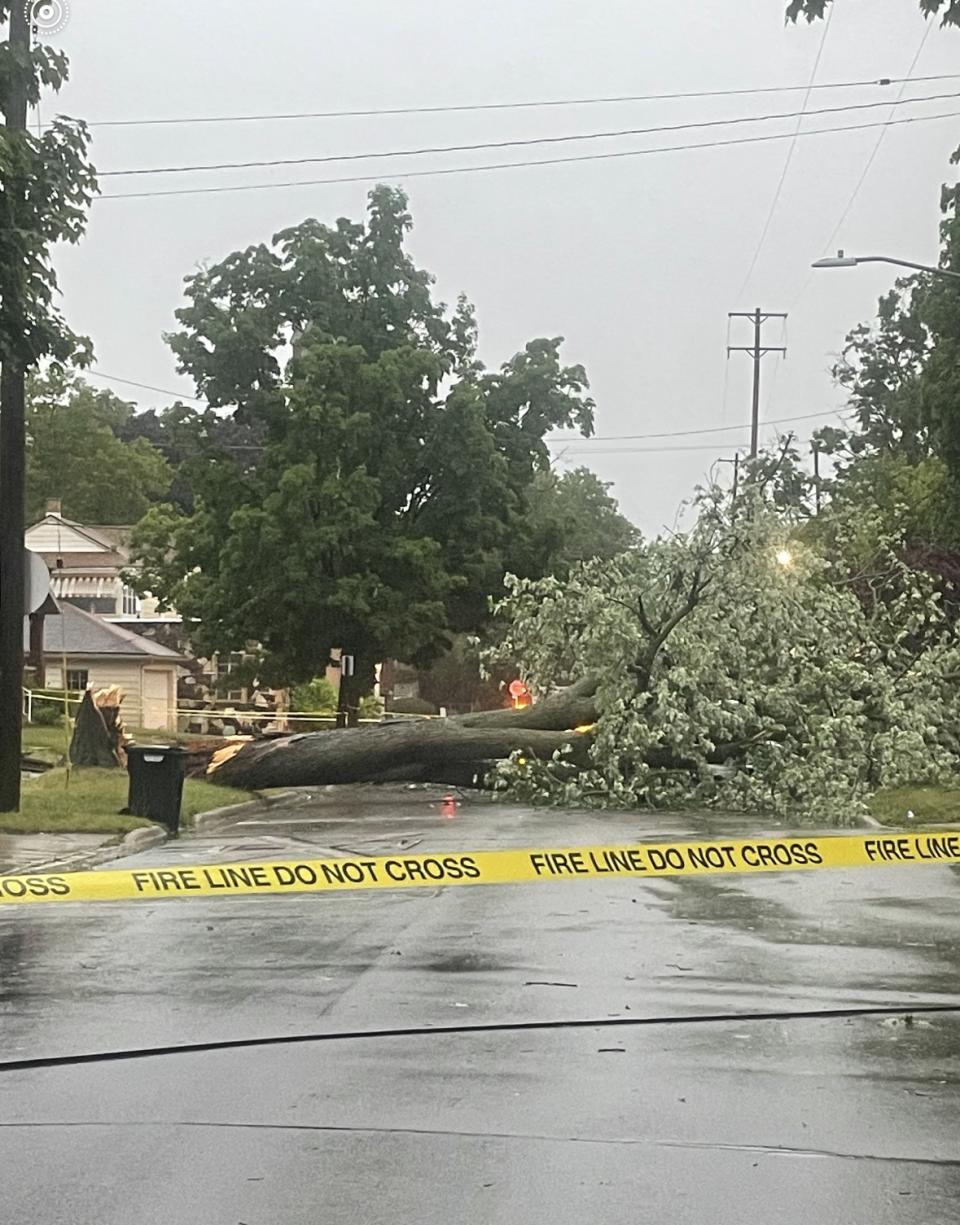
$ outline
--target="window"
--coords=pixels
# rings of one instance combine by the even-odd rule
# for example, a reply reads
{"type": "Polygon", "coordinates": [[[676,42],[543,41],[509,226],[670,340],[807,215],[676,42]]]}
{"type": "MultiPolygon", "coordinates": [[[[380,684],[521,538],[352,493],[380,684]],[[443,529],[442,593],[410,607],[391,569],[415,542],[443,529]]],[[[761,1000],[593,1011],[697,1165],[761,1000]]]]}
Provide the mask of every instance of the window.
{"type": "Polygon", "coordinates": [[[122,592],[122,608],[121,610],[123,615],[137,615],[139,611],[140,600],[135,591],[130,586],[124,586],[122,592]]]}
{"type": "Polygon", "coordinates": [[[86,690],[89,680],[89,674],[87,669],[68,669],[66,673],[66,686],[69,691],[82,691],[86,690]]]}

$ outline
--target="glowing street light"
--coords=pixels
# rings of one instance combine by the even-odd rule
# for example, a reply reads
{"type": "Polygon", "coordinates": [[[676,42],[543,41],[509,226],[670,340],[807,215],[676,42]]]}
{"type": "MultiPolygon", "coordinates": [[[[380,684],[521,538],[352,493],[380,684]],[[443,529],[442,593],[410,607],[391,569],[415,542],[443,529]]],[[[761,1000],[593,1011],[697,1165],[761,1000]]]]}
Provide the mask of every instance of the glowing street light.
{"type": "Polygon", "coordinates": [[[793,553],[785,547],[778,550],[775,555],[775,559],[780,566],[786,568],[790,568],[793,564],[793,553]]]}

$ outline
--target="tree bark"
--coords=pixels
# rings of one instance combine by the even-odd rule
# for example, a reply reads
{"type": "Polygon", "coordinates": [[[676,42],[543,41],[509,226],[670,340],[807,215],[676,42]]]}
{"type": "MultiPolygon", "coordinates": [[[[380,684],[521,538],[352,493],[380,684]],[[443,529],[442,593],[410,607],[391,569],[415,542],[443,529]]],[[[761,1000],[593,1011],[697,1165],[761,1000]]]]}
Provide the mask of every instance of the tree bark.
{"type": "Polygon", "coordinates": [[[206,769],[211,782],[248,789],[389,781],[439,781],[468,785],[485,772],[488,763],[521,751],[538,758],[549,758],[554,751],[570,743],[575,761],[586,765],[590,736],[572,729],[589,726],[597,717],[593,700],[596,684],[592,677],[524,709],[481,712],[443,720],[407,721],[251,741],[216,753],[206,769]]]}
{"type": "Polygon", "coordinates": [[[120,697],[118,689],[99,691],[96,695],[87,689],[79,707],[69,750],[70,762],[77,767],[96,767],[117,768],[123,763],[123,725],[120,716],[120,697]]]}
{"type": "Polygon", "coordinates": [[[517,727],[464,727],[450,720],[387,723],[371,727],[302,734],[276,739],[247,742],[229,756],[215,755],[208,768],[209,781],[246,789],[388,781],[465,781],[464,776],[484,769],[484,763],[508,757],[513,751],[524,751],[537,758],[550,757],[554,751],[573,741],[588,742],[589,737],[569,731],[548,731],[517,727]]]}

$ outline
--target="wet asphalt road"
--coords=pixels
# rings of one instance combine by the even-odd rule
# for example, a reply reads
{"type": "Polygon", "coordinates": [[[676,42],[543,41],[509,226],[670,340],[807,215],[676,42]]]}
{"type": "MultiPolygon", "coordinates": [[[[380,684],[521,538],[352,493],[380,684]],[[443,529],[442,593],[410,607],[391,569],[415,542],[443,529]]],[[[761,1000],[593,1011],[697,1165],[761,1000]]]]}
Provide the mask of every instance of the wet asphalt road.
{"type": "MultiPolygon", "coordinates": [[[[907,1023],[889,1018],[676,1024],[655,1027],[410,1037],[228,1052],[0,1075],[0,1199],[4,1218],[45,1225],[227,1225],[592,1223],[933,1225],[960,1217],[960,1015],[932,1014],[907,1023]]],[[[34,907],[0,912],[0,1032],[7,1057],[307,1031],[583,1017],[670,1016],[869,1005],[960,1004],[960,876],[952,867],[927,867],[648,881],[589,880],[534,886],[34,907]]],[[[645,817],[557,814],[473,804],[447,822],[420,793],[373,803],[365,790],[274,811],[268,824],[237,824],[136,857],[136,864],[628,841],[645,836],[776,832],[756,825],[645,817]]]]}

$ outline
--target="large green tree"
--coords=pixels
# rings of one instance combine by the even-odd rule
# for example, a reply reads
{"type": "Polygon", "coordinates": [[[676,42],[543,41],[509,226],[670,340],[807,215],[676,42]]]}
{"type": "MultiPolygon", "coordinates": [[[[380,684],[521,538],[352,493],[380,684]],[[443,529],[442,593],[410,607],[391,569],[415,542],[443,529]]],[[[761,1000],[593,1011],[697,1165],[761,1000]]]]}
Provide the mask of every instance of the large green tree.
{"type": "Polygon", "coordinates": [[[168,490],[168,501],[179,510],[190,514],[194,508],[194,476],[197,469],[201,472],[207,464],[223,460],[241,459],[245,466],[256,465],[263,450],[264,432],[256,423],[238,421],[234,415],[211,409],[199,411],[178,401],[166,409],[135,412],[123,417],[115,428],[116,435],[124,443],[148,443],[162,454],[173,471],[168,490]]]}
{"type": "Polygon", "coordinates": [[[181,328],[169,338],[180,363],[214,411],[227,411],[262,437],[261,450],[217,453],[200,431],[191,465],[193,512],[152,511],[142,524],[138,540],[144,585],[198,621],[197,648],[223,651],[260,643],[264,678],[287,682],[319,674],[336,646],[356,658],[356,677],[341,689],[349,706],[372,684],[374,662],[386,656],[427,663],[445,645],[449,632],[474,628],[486,618],[488,596],[500,586],[513,539],[526,531],[527,490],[536,473],[550,466],[545,434],[557,428],[592,429],[592,409],[583,368],[562,364],[559,338],[534,340],[498,370],[487,371],[476,358],[476,323],[464,298],[452,312],[431,297],[431,277],[415,265],[404,243],[412,223],[403,192],[380,186],[370,193],[367,223],[341,219],[332,227],[310,219],[187,279],[188,304],[176,313],[181,328]]]}
{"type": "MultiPolygon", "coordinates": [[[[77,242],[85,230],[87,207],[96,189],[95,171],[87,159],[88,129],[83,122],[59,114],[49,121],[40,135],[0,126],[0,362],[9,356],[26,369],[48,356],[60,362],[89,360],[90,342],[73,334],[56,305],[58,286],[51,255],[57,242],[77,242]]],[[[25,57],[17,54],[8,39],[0,43],[0,112],[9,115],[12,93],[23,88],[29,105],[38,105],[44,87],[58,91],[68,78],[68,61],[63,53],[36,42],[25,57]]],[[[0,21],[8,22],[12,5],[0,3],[0,21]]]]}
{"type": "Polygon", "coordinates": [[[530,483],[527,493],[526,532],[517,539],[515,548],[509,559],[509,570],[516,574],[537,577],[549,574],[564,576],[575,564],[592,559],[611,559],[634,545],[640,539],[637,530],[619,511],[617,501],[610,493],[611,483],[604,482],[588,469],[581,467],[562,473],[551,469],[538,472],[530,483]]]}
{"type": "MultiPolygon", "coordinates": [[[[823,488],[830,502],[812,531],[822,539],[843,536],[854,552],[848,559],[856,569],[868,565],[882,535],[902,537],[905,551],[948,574],[957,567],[945,556],[960,547],[960,279],[922,273],[902,278],[880,300],[875,321],[852,329],[833,374],[849,395],[850,420],[846,426],[822,428],[814,438],[831,466],[823,488]]],[[[957,218],[958,185],[946,184],[941,192],[941,268],[960,271],[960,225],[957,218]]]]}
{"type": "Polygon", "coordinates": [[[122,442],[122,430],[134,415],[133,407],[108,391],[100,391],[55,367],[42,376],[30,378],[27,390],[27,511],[29,520],[39,518],[48,499],[60,499],[65,516],[87,523],[133,524],[169,490],[173,474],[161,451],[140,437],[122,442]]]}

